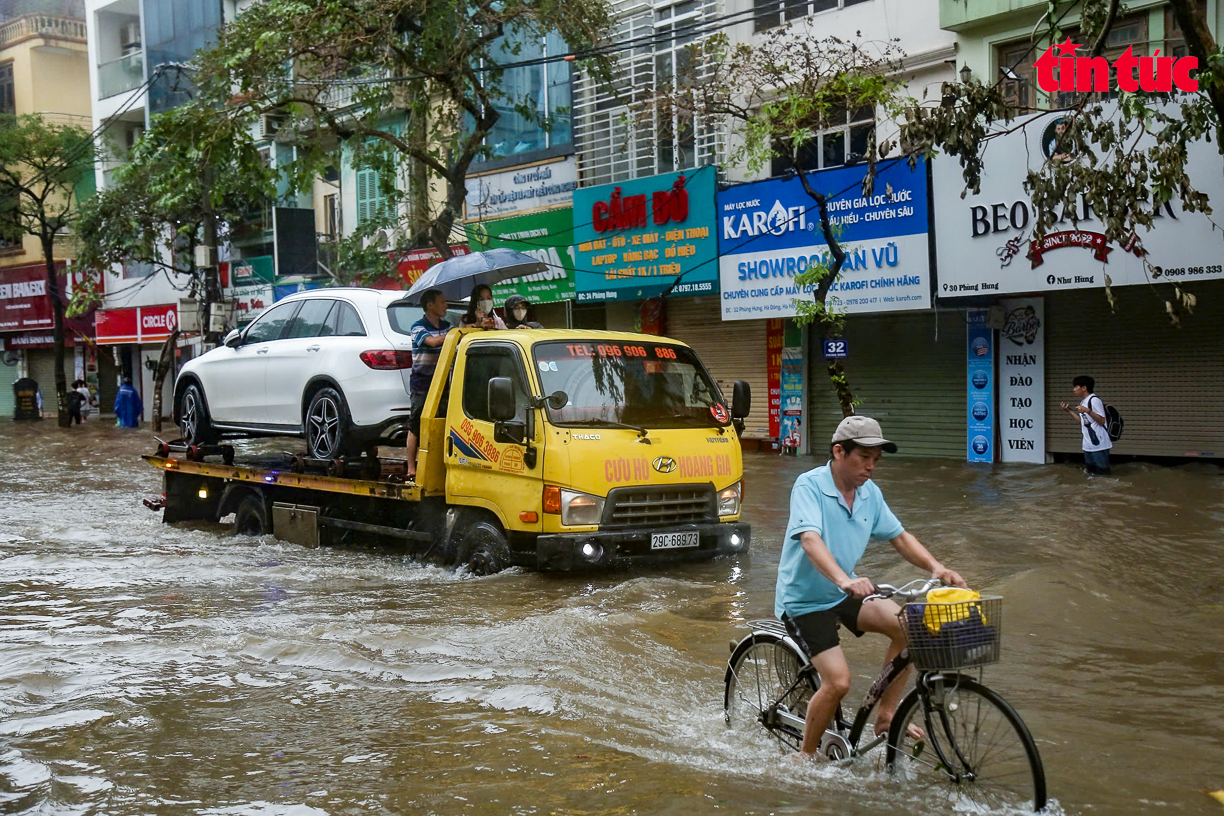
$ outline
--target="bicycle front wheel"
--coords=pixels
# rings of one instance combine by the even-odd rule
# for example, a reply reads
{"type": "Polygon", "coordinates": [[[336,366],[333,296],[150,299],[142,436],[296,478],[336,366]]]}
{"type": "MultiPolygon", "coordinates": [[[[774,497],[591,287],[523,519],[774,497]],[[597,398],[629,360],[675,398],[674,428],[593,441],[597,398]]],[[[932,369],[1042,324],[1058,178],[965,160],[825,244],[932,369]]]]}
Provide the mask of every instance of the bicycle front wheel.
{"type": "Polygon", "coordinates": [[[797,749],[802,738],[802,728],[770,720],[771,707],[800,719],[804,718],[808,701],[818,688],[815,672],[799,673],[806,666],[802,657],[781,638],[770,635],[758,635],[741,643],[730,662],[725,685],[724,707],[727,724],[739,728],[755,724],[769,728],[779,740],[793,749],[797,749]]]}
{"type": "Polygon", "coordinates": [[[890,730],[885,764],[903,784],[933,796],[994,809],[1030,808],[1039,812],[1046,805],[1046,784],[1040,756],[1030,732],[1014,709],[994,691],[964,676],[944,678],[942,695],[934,690],[925,695],[916,688],[900,704],[890,730]],[[913,725],[925,733],[920,739],[910,736],[913,725]]]}

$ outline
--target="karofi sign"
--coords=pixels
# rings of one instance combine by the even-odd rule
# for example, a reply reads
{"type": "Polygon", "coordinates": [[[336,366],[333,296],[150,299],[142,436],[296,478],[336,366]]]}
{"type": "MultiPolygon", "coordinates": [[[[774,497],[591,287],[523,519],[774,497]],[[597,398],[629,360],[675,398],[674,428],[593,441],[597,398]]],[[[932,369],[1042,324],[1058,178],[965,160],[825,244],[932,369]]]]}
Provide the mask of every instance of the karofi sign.
{"type": "MultiPolygon", "coordinates": [[[[1106,274],[1114,286],[1135,285],[1157,280],[1224,278],[1224,267],[1220,264],[1221,238],[1204,214],[1185,212],[1177,200],[1148,205],[1155,219],[1152,229],[1129,234],[1119,242],[1106,242],[1102,221],[1082,197],[1075,205],[1054,213],[1054,227],[1038,240],[1033,233],[1037,214],[1023,186],[1028,170],[1039,171],[1045,162],[1071,162],[1087,160],[1062,140],[1065,118],[1038,113],[1014,131],[994,138],[987,153],[979,193],[960,197],[965,186],[958,163],[945,157],[933,162],[934,215],[940,296],[951,297],[1104,287],[1106,274]]],[[[1186,169],[1199,190],[1214,200],[1224,200],[1224,182],[1215,145],[1203,142],[1190,145],[1186,169]]]]}

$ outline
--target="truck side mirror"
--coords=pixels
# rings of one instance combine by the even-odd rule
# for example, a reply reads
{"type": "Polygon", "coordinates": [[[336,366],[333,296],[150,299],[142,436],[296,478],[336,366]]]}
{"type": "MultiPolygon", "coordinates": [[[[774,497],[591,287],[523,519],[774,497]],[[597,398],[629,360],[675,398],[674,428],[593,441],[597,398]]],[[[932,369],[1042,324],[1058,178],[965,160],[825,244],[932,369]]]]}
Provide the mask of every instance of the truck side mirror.
{"type": "Polygon", "coordinates": [[[240,329],[232,329],[225,337],[223,342],[226,347],[236,348],[242,344],[242,334],[240,329]]]}
{"type": "Polygon", "coordinates": [[[496,422],[504,422],[513,420],[516,414],[515,394],[511,377],[494,377],[489,380],[487,388],[488,409],[491,419],[496,422]]]}
{"type": "Polygon", "coordinates": [[[743,380],[735,380],[733,386],[733,392],[731,410],[731,416],[734,418],[743,418],[748,416],[750,412],[751,402],[750,386],[748,382],[743,380]]]}

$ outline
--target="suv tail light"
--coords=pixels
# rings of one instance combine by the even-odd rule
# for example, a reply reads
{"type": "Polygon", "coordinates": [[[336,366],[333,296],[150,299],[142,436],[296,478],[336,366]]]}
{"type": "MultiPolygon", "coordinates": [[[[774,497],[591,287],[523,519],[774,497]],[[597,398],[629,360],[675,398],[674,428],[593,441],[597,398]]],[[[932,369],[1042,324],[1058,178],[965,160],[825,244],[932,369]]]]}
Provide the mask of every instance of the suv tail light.
{"type": "Polygon", "coordinates": [[[389,350],[370,350],[364,351],[359,355],[362,362],[373,370],[393,370],[410,368],[412,364],[411,352],[406,350],[389,350]]]}

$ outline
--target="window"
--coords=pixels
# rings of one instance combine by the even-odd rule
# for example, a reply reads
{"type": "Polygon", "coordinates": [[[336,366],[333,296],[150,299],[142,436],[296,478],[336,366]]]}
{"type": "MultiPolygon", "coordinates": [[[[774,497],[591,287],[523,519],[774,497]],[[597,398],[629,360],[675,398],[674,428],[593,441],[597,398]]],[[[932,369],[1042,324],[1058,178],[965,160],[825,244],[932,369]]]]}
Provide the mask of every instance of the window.
{"type": "Polygon", "coordinates": [[[247,330],[243,338],[246,343],[257,343],[275,340],[280,338],[286,326],[290,321],[300,302],[292,302],[278,305],[267,311],[256,320],[247,330]]]}
{"type": "MultiPolygon", "coordinates": [[[[832,168],[859,161],[865,157],[870,145],[871,134],[874,127],[874,110],[869,106],[865,106],[851,112],[839,108],[829,115],[829,126],[797,151],[799,166],[806,171],[832,168]]],[[[775,176],[783,175],[796,165],[790,157],[789,146],[780,144],[775,146],[776,157],[771,161],[771,174],[775,176]]]]}
{"type": "Polygon", "coordinates": [[[1036,107],[1036,90],[1034,62],[1039,55],[1038,48],[1026,41],[998,47],[997,53],[999,69],[1001,77],[1000,89],[1005,99],[1010,106],[1023,109],[1036,107]]]}
{"type": "MultiPolygon", "coordinates": [[[[571,62],[555,61],[537,65],[527,65],[510,68],[504,71],[500,80],[501,99],[493,103],[500,116],[485,142],[492,150],[491,161],[509,157],[524,158],[536,153],[571,144],[573,140],[571,110],[571,62]]],[[[555,58],[569,53],[568,47],[559,34],[551,33],[542,38],[535,34],[522,34],[511,30],[491,48],[499,64],[510,64],[545,58],[555,58]]]]}
{"type": "Polygon", "coordinates": [[[377,170],[363,169],[357,171],[357,224],[363,224],[372,219],[384,216],[386,209],[386,202],[379,185],[379,174],[377,170]]]}
{"type": "Polygon", "coordinates": [[[15,85],[12,61],[0,64],[0,115],[12,115],[16,114],[15,103],[15,85]]]}
{"type": "Polygon", "coordinates": [[[815,13],[853,6],[868,0],[754,0],[754,31],[759,32],[779,26],[785,22],[815,13]]]}
{"type": "Polygon", "coordinates": [[[354,307],[347,303],[337,301],[337,307],[328,315],[326,328],[323,332],[324,336],[366,336],[364,327],[354,307]]]}
{"type": "MultiPolygon", "coordinates": [[[[1171,8],[1166,7],[1164,14],[1164,23],[1165,37],[1164,54],[1177,58],[1188,55],[1188,50],[1183,32],[1171,8]]],[[[1195,11],[1197,16],[1201,19],[1206,20],[1207,6],[1206,0],[1197,0],[1195,11]]]]}
{"type": "Polygon", "coordinates": [[[317,299],[306,300],[292,321],[285,335],[287,339],[306,338],[327,335],[326,327],[328,315],[336,301],[321,298],[317,299]]]}
{"type": "MultiPolygon", "coordinates": [[[[1147,12],[1115,21],[1108,35],[1101,55],[1112,64],[1127,48],[1131,48],[1135,57],[1147,56],[1150,52],[1147,33],[1147,12]]],[[[1069,92],[1057,94],[1057,104],[1061,107],[1071,106],[1084,97],[1082,93],[1069,92]]],[[[1091,99],[1101,100],[1117,98],[1119,94],[1116,85],[1116,79],[1111,70],[1109,74],[1112,91],[1106,93],[1087,94],[1091,99]]],[[[1085,55],[1090,51],[1091,43],[1076,53],[1085,55]]],[[[1069,33],[1073,40],[1077,42],[1078,32],[1072,29],[1069,33]]],[[[1135,75],[1137,81],[1138,71],[1136,66],[1135,75]]]]}
{"type": "Polygon", "coordinates": [[[497,347],[485,348],[474,347],[468,352],[464,377],[463,402],[464,412],[473,419],[492,422],[488,406],[488,382],[495,377],[510,377],[514,383],[516,414],[513,421],[525,423],[528,397],[518,362],[518,353],[508,348],[497,347]]]}

